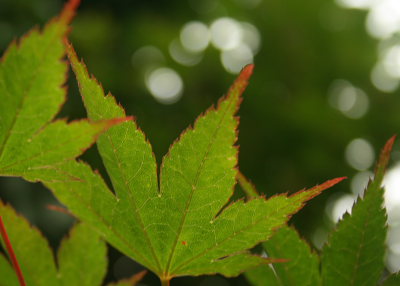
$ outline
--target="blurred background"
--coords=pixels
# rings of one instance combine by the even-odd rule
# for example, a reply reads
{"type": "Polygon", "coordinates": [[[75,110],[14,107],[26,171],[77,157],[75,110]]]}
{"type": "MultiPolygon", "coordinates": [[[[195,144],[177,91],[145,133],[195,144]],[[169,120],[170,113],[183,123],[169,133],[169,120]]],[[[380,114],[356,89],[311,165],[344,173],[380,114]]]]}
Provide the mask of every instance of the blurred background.
{"type": "MultiPolygon", "coordinates": [[[[305,3],[301,1],[241,0],[190,0],[172,1],[84,0],[73,23],[70,38],[80,57],[84,58],[89,69],[126,109],[128,115],[134,115],[153,146],[159,163],[169,146],[194,119],[225,93],[239,71],[246,64],[254,62],[256,67],[239,113],[241,118],[238,144],[240,148],[239,162],[241,171],[251,179],[259,191],[269,196],[280,192],[295,191],[318,184],[335,177],[344,176],[349,178],[313,200],[290,221],[316,250],[321,249],[329,232],[362,191],[372,173],[375,160],[387,139],[400,131],[400,0],[310,0],[305,3]]],[[[55,250],[73,222],[68,216],[47,209],[45,205],[58,203],[52,194],[40,184],[32,184],[16,178],[0,178],[0,198],[9,202],[43,232],[55,250]]],[[[63,0],[0,0],[0,51],[4,52],[9,42],[22,35],[35,25],[42,25],[62,9],[63,0]]],[[[388,271],[393,272],[400,270],[400,144],[396,143],[386,181],[385,203],[389,214],[388,247],[386,261],[388,271]]],[[[110,262],[107,281],[128,277],[143,268],[110,247],[110,262]]],[[[59,116],[73,119],[86,117],[74,79],[70,76],[68,101],[59,116]]],[[[247,285],[244,278],[226,279],[220,276],[205,277],[173,279],[172,285],[247,285]]],[[[83,157],[103,173],[104,169],[95,148],[91,148],[83,157]]],[[[157,277],[148,273],[141,285],[158,285],[157,277]]]]}

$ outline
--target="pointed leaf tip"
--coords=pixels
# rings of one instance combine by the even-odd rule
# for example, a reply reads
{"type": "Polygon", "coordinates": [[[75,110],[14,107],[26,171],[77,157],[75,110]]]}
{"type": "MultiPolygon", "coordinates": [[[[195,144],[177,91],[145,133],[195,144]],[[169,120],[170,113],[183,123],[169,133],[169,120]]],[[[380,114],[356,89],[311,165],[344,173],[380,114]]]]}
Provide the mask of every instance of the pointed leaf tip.
{"type": "Polygon", "coordinates": [[[323,189],[327,189],[333,186],[346,179],[348,178],[346,177],[338,177],[340,178],[331,179],[333,180],[328,180],[328,181],[324,183],[319,186],[320,187],[323,189]]]}
{"type": "Polygon", "coordinates": [[[228,92],[228,96],[241,96],[248,84],[250,78],[253,72],[254,66],[253,64],[249,64],[243,68],[239,75],[236,79],[233,84],[230,88],[228,92]]]}
{"type": "Polygon", "coordinates": [[[129,277],[129,282],[131,282],[133,286],[134,285],[139,282],[143,279],[146,274],[147,276],[148,271],[146,270],[144,270],[135,274],[130,278],[129,277]]]}
{"type": "Polygon", "coordinates": [[[249,80],[250,77],[253,73],[254,68],[254,64],[248,64],[250,65],[246,65],[242,70],[239,76],[239,80],[247,80],[245,81],[249,80]]]}
{"type": "Polygon", "coordinates": [[[387,166],[389,162],[390,156],[394,143],[396,139],[396,135],[394,135],[387,141],[384,147],[381,152],[375,171],[376,176],[378,180],[382,180],[387,166]]]}
{"type": "MultiPolygon", "coordinates": [[[[319,194],[323,191],[337,184],[343,180],[348,178],[346,177],[340,177],[338,178],[332,179],[325,182],[310,189],[306,190],[305,190],[306,192],[310,192],[314,193],[314,195],[310,197],[310,199],[319,194]]],[[[302,191],[300,191],[291,195],[291,197],[294,196],[299,195],[297,194],[302,193],[305,191],[303,189],[302,191]]]]}
{"type": "Polygon", "coordinates": [[[80,4],[81,1],[79,0],[70,0],[65,4],[60,16],[61,21],[62,21],[67,24],[71,22],[75,15],[77,9],[80,4]]]}

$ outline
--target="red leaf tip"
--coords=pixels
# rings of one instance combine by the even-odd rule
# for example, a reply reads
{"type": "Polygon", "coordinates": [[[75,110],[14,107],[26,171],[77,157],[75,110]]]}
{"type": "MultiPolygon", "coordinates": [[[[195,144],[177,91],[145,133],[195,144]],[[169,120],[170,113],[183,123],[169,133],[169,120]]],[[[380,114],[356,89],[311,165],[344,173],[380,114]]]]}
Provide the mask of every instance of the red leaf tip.
{"type": "Polygon", "coordinates": [[[321,185],[319,186],[322,187],[324,189],[325,189],[329,188],[346,179],[348,178],[346,177],[337,177],[339,178],[332,179],[327,181],[321,185]]]}
{"type": "Polygon", "coordinates": [[[75,15],[77,9],[80,4],[81,0],[70,0],[65,4],[60,16],[60,19],[67,24],[69,24],[72,20],[75,15]]]}
{"type": "Polygon", "coordinates": [[[384,155],[388,156],[388,155],[391,151],[393,147],[394,143],[396,139],[397,135],[393,135],[386,143],[382,151],[382,155],[384,156],[384,155]]]}
{"type": "Polygon", "coordinates": [[[254,68],[254,64],[249,64],[244,67],[240,73],[239,78],[238,76],[238,81],[248,81],[251,76],[253,73],[254,68]]]}
{"type": "Polygon", "coordinates": [[[382,180],[386,169],[390,159],[390,155],[396,138],[396,134],[387,141],[380,154],[377,165],[375,171],[376,179],[381,180],[382,180]]]}

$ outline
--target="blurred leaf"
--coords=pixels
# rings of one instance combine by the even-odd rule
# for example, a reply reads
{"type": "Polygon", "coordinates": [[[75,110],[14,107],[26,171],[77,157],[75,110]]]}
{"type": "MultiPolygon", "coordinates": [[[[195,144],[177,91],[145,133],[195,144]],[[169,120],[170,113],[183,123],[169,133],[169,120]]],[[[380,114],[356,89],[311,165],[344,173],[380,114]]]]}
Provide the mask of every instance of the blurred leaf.
{"type": "Polygon", "coordinates": [[[302,239],[300,237],[296,230],[291,227],[285,226],[277,231],[269,240],[263,243],[263,247],[269,257],[286,259],[287,262],[273,264],[273,267],[280,282],[281,280],[281,285],[295,286],[310,285],[320,285],[319,266],[319,258],[317,254],[311,251],[310,246],[302,239]]]}
{"type": "MultiPolygon", "coordinates": [[[[319,264],[319,258],[317,254],[311,251],[310,246],[302,239],[294,228],[285,226],[280,229],[268,240],[262,244],[265,251],[268,257],[285,259],[285,262],[273,264],[273,268],[266,265],[262,265],[256,268],[246,272],[246,276],[253,285],[300,285],[320,285],[319,264]]],[[[238,179],[241,186],[249,198],[256,196],[258,193],[256,189],[246,177],[240,173],[238,179]]]]}
{"type": "Polygon", "coordinates": [[[375,172],[375,177],[369,184],[365,192],[364,198],[357,201],[352,210],[352,215],[347,215],[339,223],[336,230],[331,236],[322,253],[322,277],[324,285],[377,285],[384,268],[385,241],[387,229],[386,222],[387,218],[385,209],[383,207],[383,189],[381,186],[385,171],[390,157],[390,153],[394,142],[393,136],[386,144],[381,153],[375,172]]]}
{"type": "Polygon", "coordinates": [[[12,266],[7,260],[5,256],[1,253],[0,254],[0,275],[1,277],[0,282],[0,286],[20,286],[17,276],[12,266]]]}
{"type": "MultiPolygon", "coordinates": [[[[106,246],[104,242],[100,240],[98,235],[86,226],[79,224],[75,225],[71,231],[69,237],[64,240],[59,251],[58,259],[59,269],[58,272],[52,252],[46,240],[38,230],[30,225],[24,218],[16,214],[12,208],[0,202],[0,216],[2,216],[8,233],[27,285],[32,286],[52,286],[73,285],[92,286],[101,285],[107,267],[106,252],[106,246]]],[[[10,266],[0,267],[0,277],[2,278],[0,284],[4,282],[3,278],[7,277],[7,286],[12,285],[18,285],[18,281],[15,275],[10,274],[10,266]]],[[[0,264],[5,264],[5,260],[0,257],[0,264]]]]}
{"type": "Polygon", "coordinates": [[[58,276],[63,286],[77,285],[84,286],[88,286],[101,285],[107,268],[107,249],[105,244],[92,229],[82,224],[77,224],[71,231],[69,237],[64,239],[58,252],[58,261],[59,269],[58,276]]]}
{"type": "Polygon", "coordinates": [[[98,134],[119,121],[105,121],[93,123],[83,120],[68,124],[63,120],[51,121],[57,113],[65,100],[66,90],[63,86],[67,72],[67,63],[61,59],[65,56],[65,47],[63,40],[67,33],[70,20],[79,1],[71,0],[65,7],[60,16],[52,20],[41,32],[34,28],[16,44],[14,41],[3,55],[0,64],[0,176],[21,176],[30,181],[57,179],[52,171],[58,163],[78,156],[95,141],[98,134]]]}
{"type": "Polygon", "coordinates": [[[107,284],[107,286],[133,286],[140,282],[147,273],[147,271],[145,270],[135,274],[131,277],[127,279],[124,279],[114,283],[107,284]]]}
{"type": "Polygon", "coordinates": [[[400,285],[400,274],[398,273],[396,273],[391,275],[383,282],[382,286],[396,286],[400,285]]]}
{"type": "Polygon", "coordinates": [[[254,268],[247,271],[246,271],[245,275],[248,281],[254,286],[266,286],[264,285],[273,286],[283,286],[283,285],[278,279],[274,271],[271,266],[265,265],[261,265],[254,268]]]}

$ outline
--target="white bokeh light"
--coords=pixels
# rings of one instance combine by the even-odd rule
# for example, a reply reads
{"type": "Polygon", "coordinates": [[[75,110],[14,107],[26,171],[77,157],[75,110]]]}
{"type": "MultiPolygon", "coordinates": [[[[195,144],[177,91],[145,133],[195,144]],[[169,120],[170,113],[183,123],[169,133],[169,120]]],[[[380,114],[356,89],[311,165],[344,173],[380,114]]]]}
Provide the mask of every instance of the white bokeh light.
{"type": "Polygon", "coordinates": [[[188,51],[196,53],[201,52],[205,50],[209,44],[210,38],[210,32],[208,28],[204,23],[197,21],[192,21],[185,24],[182,28],[180,34],[180,40],[183,47],[188,51]]]}
{"type": "Polygon", "coordinates": [[[346,148],[345,152],[345,156],[346,160],[350,166],[357,170],[362,171],[366,170],[371,167],[374,161],[375,157],[374,149],[370,143],[366,140],[362,138],[358,138],[351,141],[346,148]]]}
{"type": "Polygon", "coordinates": [[[363,197],[364,192],[367,186],[370,179],[373,178],[374,174],[370,171],[365,171],[357,173],[352,179],[351,182],[351,190],[354,195],[363,197]]]}
{"type": "Polygon", "coordinates": [[[257,54],[260,48],[261,44],[261,35],[259,31],[254,25],[247,22],[240,22],[241,25],[243,33],[242,42],[248,45],[254,54],[257,54]]]}
{"type": "Polygon", "coordinates": [[[375,2],[370,8],[366,23],[369,34],[374,37],[380,39],[385,39],[391,37],[395,32],[400,31],[400,0],[381,0],[375,2]]]}
{"type": "Polygon", "coordinates": [[[395,45],[390,48],[386,52],[383,60],[383,64],[385,69],[389,76],[399,79],[400,77],[400,45],[395,45]]]}
{"type": "Polygon", "coordinates": [[[384,186],[385,192],[384,194],[385,204],[388,216],[388,223],[389,227],[388,230],[387,241],[388,249],[386,257],[386,265],[390,272],[398,272],[400,269],[400,163],[397,163],[396,165],[388,170],[386,174],[382,185],[384,186]]]}
{"type": "Polygon", "coordinates": [[[400,163],[397,163],[394,167],[389,169],[386,174],[383,183],[384,188],[385,186],[385,205],[387,209],[388,213],[389,225],[392,221],[400,224],[400,211],[397,215],[395,211],[399,212],[400,206],[400,163]]]}
{"type": "Polygon", "coordinates": [[[376,1],[380,1],[378,0],[336,0],[336,3],[340,6],[345,8],[358,9],[367,9],[371,7],[376,1]]]}
{"type": "Polygon", "coordinates": [[[180,76],[177,72],[170,68],[162,67],[163,68],[158,68],[149,73],[149,74],[146,78],[145,82],[148,89],[155,99],[161,103],[166,104],[171,104],[177,102],[180,98],[182,94],[183,88],[183,82],[180,76]]]}
{"type": "Polygon", "coordinates": [[[339,110],[346,116],[353,119],[358,119],[364,116],[367,112],[369,108],[369,99],[365,92],[360,89],[355,87],[347,81],[343,80],[336,80],[332,85],[329,92],[329,101],[332,106],[333,107],[339,110]]]}
{"type": "Polygon", "coordinates": [[[173,60],[174,60],[178,63],[185,66],[192,66],[196,65],[202,61],[203,55],[202,53],[193,53],[188,51],[183,47],[182,46],[179,40],[173,40],[169,46],[169,52],[173,60]]]}
{"type": "Polygon", "coordinates": [[[165,58],[161,50],[156,47],[152,46],[143,46],[134,52],[132,56],[132,65],[136,67],[143,68],[148,68],[153,66],[162,64],[165,60],[165,58]]]}
{"type": "Polygon", "coordinates": [[[225,17],[219,18],[212,23],[210,28],[211,32],[211,41],[214,46],[218,49],[223,50],[227,50],[235,48],[241,43],[243,35],[243,31],[239,22],[232,18],[225,17]]]}
{"type": "Polygon", "coordinates": [[[386,70],[382,63],[378,62],[372,70],[371,73],[370,78],[371,76],[371,81],[376,88],[381,91],[388,93],[395,91],[398,88],[399,84],[399,80],[389,75],[386,70]]]}
{"type": "Polygon", "coordinates": [[[225,69],[229,72],[234,74],[239,73],[244,66],[248,64],[253,63],[253,54],[251,50],[248,46],[244,44],[240,44],[240,45],[233,49],[227,50],[222,52],[221,55],[221,61],[225,69]]]}
{"type": "Polygon", "coordinates": [[[347,213],[351,214],[351,211],[356,199],[356,196],[349,194],[341,194],[339,195],[334,195],[334,197],[329,199],[326,208],[326,212],[331,221],[335,223],[342,219],[343,215],[347,212],[347,213]]]}

